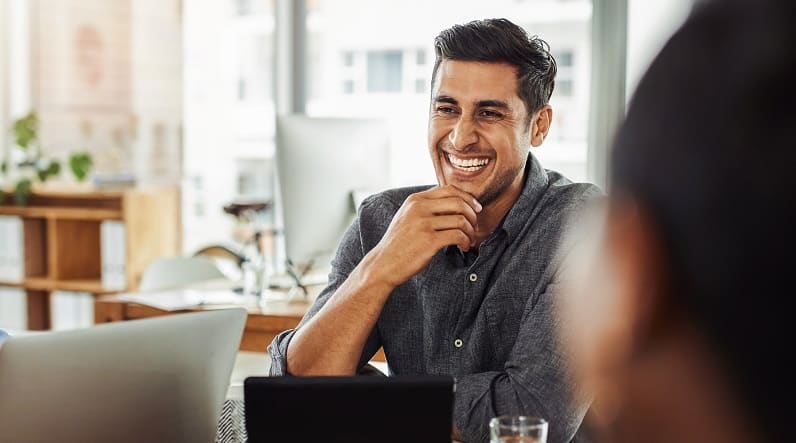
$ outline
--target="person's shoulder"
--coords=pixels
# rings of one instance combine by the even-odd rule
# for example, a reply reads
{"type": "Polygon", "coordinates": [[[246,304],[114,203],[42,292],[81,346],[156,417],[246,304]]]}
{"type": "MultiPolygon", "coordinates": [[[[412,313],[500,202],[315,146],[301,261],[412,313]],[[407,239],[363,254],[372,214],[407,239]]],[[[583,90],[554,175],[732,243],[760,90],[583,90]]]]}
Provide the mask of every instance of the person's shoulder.
{"type": "Polygon", "coordinates": [[[576,210],[604,196],[604,192],[596,185],[589,183],[574,182],[557,171],[550,170],[546,170],[548,181],[548,186],[546,194],[546,200],[549,205],[553,206],[559,210],[576,210]]]}
{"type": "Polygon", "coordinates": [[[389,214],[390,218],[388,224],[392,217],[410,195],[430,189],[434,186],[432,185],[425,185],[423,186],[415,186],[390,189],[370,196],[364,199],[359,209],[360,218],[364,215],[381,214],[389,214]]]}

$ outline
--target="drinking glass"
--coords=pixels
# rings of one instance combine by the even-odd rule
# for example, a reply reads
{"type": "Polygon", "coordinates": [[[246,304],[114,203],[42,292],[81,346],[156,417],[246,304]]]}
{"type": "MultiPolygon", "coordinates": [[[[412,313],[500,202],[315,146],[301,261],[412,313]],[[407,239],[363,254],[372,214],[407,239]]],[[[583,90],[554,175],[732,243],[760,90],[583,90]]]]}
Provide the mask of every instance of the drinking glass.
{"type": "Polygon", "coordinates": [[[490,423],[490,429],[491,443],[547,443],[548,422],[540,418],[523,416],[502,416],[491,419],[490,423]]]}

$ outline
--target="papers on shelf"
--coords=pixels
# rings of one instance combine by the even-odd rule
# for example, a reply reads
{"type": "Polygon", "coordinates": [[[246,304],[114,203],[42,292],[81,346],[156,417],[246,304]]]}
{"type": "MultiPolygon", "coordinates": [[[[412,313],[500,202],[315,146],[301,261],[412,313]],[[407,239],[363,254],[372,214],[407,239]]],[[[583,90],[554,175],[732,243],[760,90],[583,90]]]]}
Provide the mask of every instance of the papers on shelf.
{"type": "Polygon", "coordinates": [[[56,291],[51,294],[51,330],[66,330],[86,328],[93,326],[94,322],[94,297],[88,293],[84,293],[64,291],[56,291]]]}
{"type": "Polygon", "coordinates": [[[126,287],[126,268],[125,264],[126,260],[126,235],[124,222],[113,220],[104,220],[100,226],[101,266],[102,266],[101,277],[103,287],[110,290],[124,290],[126,287]]]}
{"type": "Polygon", "coordinates": [[[215,305],[234,304],[239,305],[245,302],[246,298],[231,291],[208,291],[188,289],[174,289],[176,290],[154,292],[122,294],[117,297],[121,300],[144,305],[167,311],[181,310],[210,305],[215,305]]]}
{"type": "Polygon", "coordinates": [[[0,215],[0,281],[20,283],[24,280],[25,270],[25,258],[23,240],[23,223],[21,218],[17,216],[12,216],[0,215]]]}
{"type": "Polygon", "coordinates": [[[6,331],[13,330],[24,330],[27,326],[27,307],[26,294],[24,289],[0,287],[0,328],[6,329],[6,331]]]}

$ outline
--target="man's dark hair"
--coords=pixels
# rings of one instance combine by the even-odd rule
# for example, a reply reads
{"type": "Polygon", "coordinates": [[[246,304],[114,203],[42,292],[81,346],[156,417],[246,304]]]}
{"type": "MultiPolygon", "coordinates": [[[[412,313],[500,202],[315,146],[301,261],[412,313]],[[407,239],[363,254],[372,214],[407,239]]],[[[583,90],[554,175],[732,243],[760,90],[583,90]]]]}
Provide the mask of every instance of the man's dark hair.
{"type": "Polygon", "coordinates": [[[548,103],[553,91],[557,66],[546,42],[536,36],[530,37],[524,29],[505,19],[486,19],[453,26],[443,31],[436,37],[434,42],[436,57],[432,77],[432,90],[439,66],[443,60],[451,60],[505,63],[515,66],[518,83],[518,95],[526,105],[529,123],[532,115],[548,103]]]}
{"type": "Polygon", "coordinates": [[[633,196],[650,213],[665,247],[670,288],[667,302],[689,318],[707,340],[725,371],[742,407],[765,441],[793,441],[793,378],[796,371],[792,354],[795,321],[791,305],[796,283],[796,177],[796,53],[795,2],[767,0],[749,1],[711,1],[698,9],[662,50],[640,83],[613,151],[611,179],[613,191],[633,196]]]}

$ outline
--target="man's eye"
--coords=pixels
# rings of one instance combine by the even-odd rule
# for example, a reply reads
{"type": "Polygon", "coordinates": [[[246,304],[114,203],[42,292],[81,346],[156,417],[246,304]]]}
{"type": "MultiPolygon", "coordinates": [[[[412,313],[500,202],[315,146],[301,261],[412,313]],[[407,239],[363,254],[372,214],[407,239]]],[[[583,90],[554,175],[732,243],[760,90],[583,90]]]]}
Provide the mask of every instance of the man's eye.
{"type": "Polygon", "coordinates": [[[455,111],[455,109],[450,107],[445,106],[441,106],[437,108],[437,112],[445,114],[452,113],[456,112],[455,111]]]}
{"type": "Polygon", "coordinates": [[[482,117],[495,118],[500,118],[504,115],[500,113],[495,111],[488,110],[484,110],[480,113],[482,117]]]}

